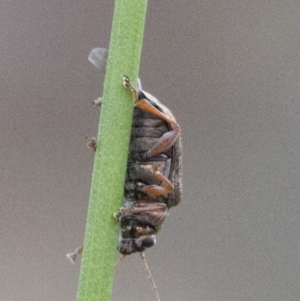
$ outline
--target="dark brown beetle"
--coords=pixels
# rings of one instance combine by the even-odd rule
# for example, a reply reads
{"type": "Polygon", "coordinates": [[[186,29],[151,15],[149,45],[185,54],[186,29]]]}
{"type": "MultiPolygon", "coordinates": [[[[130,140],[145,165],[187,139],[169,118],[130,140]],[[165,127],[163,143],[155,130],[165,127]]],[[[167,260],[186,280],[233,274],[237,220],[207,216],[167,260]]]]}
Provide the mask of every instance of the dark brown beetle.
{"type": "Polygon", "coordinates": [[[181,149],[180,128],[170,110],[154,97],[150,94],[142,90],[140,82],[138,79],[138,87],[136,90],[131,83],[128,76],[124,76],[123,81],[124,87],[130,89],[134,95],[135,103],[130,144],[125,184],[123,206],[116,216],[120,223],[121,229],[118,249],[121,254],[126,255],[136,252],[142,252],[155,244],[156,239],[155,237],[161,226],[167,214],[170,207],[175,206],[181,201],[181,157],[182,159],[181,149]]]}

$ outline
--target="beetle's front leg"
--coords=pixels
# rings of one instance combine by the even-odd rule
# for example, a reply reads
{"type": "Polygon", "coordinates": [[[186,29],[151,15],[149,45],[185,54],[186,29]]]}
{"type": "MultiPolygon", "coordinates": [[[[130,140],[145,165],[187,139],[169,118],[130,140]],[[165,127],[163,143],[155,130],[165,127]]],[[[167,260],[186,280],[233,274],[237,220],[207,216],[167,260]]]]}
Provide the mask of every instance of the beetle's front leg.
{"type": "Polygon", "coordinates": [[[138,100],[138,93],[137,91],[132,84],[129,77],[126,75],[124,75],[123,80],[123,85],[126,89],[130,89],[134,96],[135,102],[135,104],[138,100]]]}
{"type": "Polygon", "coordinates": [[[146,158],[150,158],[167,150],[170,149],[178,137],[180,133],[180,128],[178,124],[175,119],[168,116],[154,107],[146,98],[139,99],[137,90],[133,86],[128,76],[125,75],[123,78],[123,83],[124,87],[131,90],[134,96],[135,102],[135,106],[140,109],[144,110],[160,118],[170,124],[172,128],[172,130],[166,133],[161,137],[157,141],[147,152],[145,156],[146,158]]]}

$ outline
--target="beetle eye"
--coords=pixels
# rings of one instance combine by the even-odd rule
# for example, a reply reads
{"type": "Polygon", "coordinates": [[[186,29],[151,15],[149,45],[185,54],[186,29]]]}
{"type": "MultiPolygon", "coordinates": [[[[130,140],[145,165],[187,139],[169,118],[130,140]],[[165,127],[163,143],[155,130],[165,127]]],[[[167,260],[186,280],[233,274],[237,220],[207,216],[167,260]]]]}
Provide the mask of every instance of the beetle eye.
{"type": "Polygon", "coordinates": [[[142,247],[144,248],[148,248],[152,247],[155,243],[156,242],[155,238],[151,237],[149,238],[147,238],[143,239],[142,243],[142,247]]]}
{"type": "Polygon", "coordinates": [[[137,238],[138,239],[131,238],[127,238],[123,239],[120,241],[118,249],[121,254],[125,255],[129,255],[135,252],[142,252],[151,247],[155,244],[156,240],[155,235],[150,235],[152,236],[145,237],[145,236],[137,238]]]}

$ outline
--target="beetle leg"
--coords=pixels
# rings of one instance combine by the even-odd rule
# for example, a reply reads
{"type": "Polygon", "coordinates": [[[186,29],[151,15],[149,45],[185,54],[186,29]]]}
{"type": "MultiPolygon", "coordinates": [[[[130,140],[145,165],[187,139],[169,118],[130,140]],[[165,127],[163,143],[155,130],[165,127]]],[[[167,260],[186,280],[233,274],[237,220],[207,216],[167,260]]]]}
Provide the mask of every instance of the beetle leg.
{"type": "Polygon", "coordinates": [[[136,107],[146,111],[160,118],[165,121],[171,125],[172,129],[171,131],[167,132],[157,140],[157,142],[152,146],[150,150],[147,151],[146,156],[148,158],[150,158],[154,156],[170,149],[173,144],[174,144],[180,133],[180,128],[175,119],[173,119],[163,113],[157,109],[146,99],[143,99],[136,101],[135,105],[136,107]]]}
{"type": "Polygon", "coordinates": [[[135,103],[135,105],[136,107],[146,111],[162,119],[168,123],[172,125],[172,127],[178,127],[179,129],[179,126],[176,121],[165,114],[154,107],[147,99],[143,98],[144,99],[137,99],[135,103]]]}
{"type": "Polygon", "coordinates": [[[137,204],[136,204],[131,207],[127,208],[125,207],[121,208],[121,212],[122,214],[127,213],[137,214],[147,212],[158,212],[159,215],[163,215],[167,207],[166,204],[157,202],[144,202],[142,201],[137,204]]]}
{"type": "Polygon", "coordinates": [[[139,99],[137,90],[133,86],[128,76],[125,75],[123,78],[123,83],[124,87],[131,90],[134,96],[135,102],[135,106],[140,109],[144,110],[160,118],[170,124],[172,128],[172,130],[166,133],[161,137],[158,140],[151,148],[151,149],[147,151],[146,156],[148,159],[169,149],[170,149],[178,137],[180,133],[180,128],[176,120],[168,116],[154,107],[147,99],[143,98],[144,99],[139,99]]]}
{"type": "Polygon", "coordinates": [[[135,89],[127,75],[126,74],[123,78],[123,84],[125,88],[130,89],[134,96],[135,102],[135,106],[150,113],[151,113],[160,118],[171,124],[172,124],[172,126],[180,128],[176,121],[157,109],[146,99],[139,99],[137,90],[135,89]]]}
{"type": "Polygon", "coordinates": [[[114,217],[116,223],[120,222],[122,215],[122,208],[120,208],[120,211],[116,212],[113,213],[113,217],[114,217]]]}
{"type": "Polygon", "coordinates": [[[156,141],[156,143],[145,153],[146,158],[150,158],[154,156],[170,149],[177,139],[180,133],[180,129],[179,126],[175,127],[173,125],[173,130],[167,132],[156,141]]]}
{"type": "Polygon", "coordinates": [[[122,216],[129,214],[140,215],[138,214],[144,215],[148,215],[151,220],[155,223],[158,229],[160,227],[159,226],[163,221],[167,215],[167,211],[168,209],[166,204],[157,202],[153,202],[141,201],[128,208],[124,207],[121,210],[122,216]]]}
{"type": "Polygon", "coordinates": [[[161,173],[159,171],[155,171],[154,173],[155,177],[162,181],[162,185],[164,185],[165,186],[153,185],[147,185],[142,188],[141,191],[149,195],[162,195],[171,193],[173,190],[173,186],[172,184],[167,177],[166,177],[161,173]]]}

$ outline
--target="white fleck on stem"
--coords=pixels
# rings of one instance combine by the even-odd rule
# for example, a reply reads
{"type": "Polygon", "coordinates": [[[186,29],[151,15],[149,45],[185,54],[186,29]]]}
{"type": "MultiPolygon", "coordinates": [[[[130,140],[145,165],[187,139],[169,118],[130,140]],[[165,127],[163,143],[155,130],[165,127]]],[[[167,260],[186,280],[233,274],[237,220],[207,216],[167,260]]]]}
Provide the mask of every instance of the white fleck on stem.
{"type": "Polygon", "coordinates": [[[74,252],[66,254],[67,257],[74,265],[77,257],[77,255],[78,255],[82,254],[83,250],[83,247],[78,247],[80,248],[77,248],[74,252]]]}

